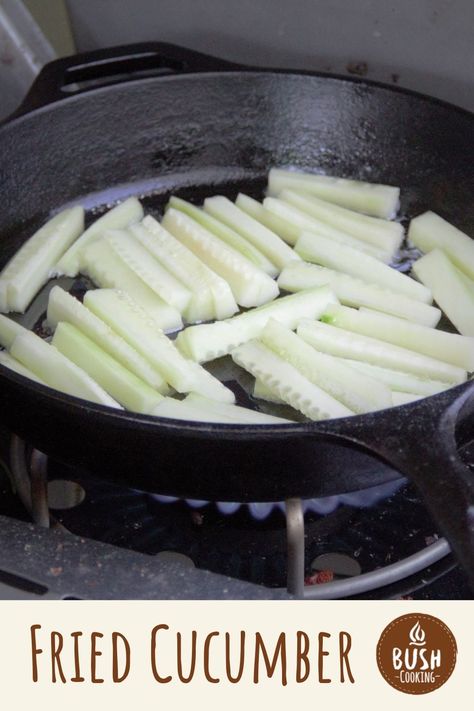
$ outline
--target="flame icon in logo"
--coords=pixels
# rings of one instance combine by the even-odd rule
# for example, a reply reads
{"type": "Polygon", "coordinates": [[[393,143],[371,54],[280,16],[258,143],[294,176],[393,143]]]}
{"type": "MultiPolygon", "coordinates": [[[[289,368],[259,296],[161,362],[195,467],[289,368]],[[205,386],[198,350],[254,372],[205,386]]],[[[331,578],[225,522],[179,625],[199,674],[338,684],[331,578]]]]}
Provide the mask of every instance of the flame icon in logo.
{"type": "Polygon", "coordinates": [[[409,633],[410,645],[420,646],[424,646],[426,643],[425,639],[426,635],[421,626],[418,620],[409,633]]]}

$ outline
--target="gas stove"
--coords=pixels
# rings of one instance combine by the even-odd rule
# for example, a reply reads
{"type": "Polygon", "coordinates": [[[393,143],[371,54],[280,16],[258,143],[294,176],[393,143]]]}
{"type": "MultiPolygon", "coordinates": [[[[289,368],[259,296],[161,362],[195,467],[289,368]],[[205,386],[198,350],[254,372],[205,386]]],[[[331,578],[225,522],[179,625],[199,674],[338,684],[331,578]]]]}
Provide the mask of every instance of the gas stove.
{"type": "MultiPolygon", "coordinates": [[[[192,500],[180,500],[128,489],[103,481],[80,468],[53,461],[8,432],[1,432],[0,465],[0,598],[103,599],[266,599],[303,598],[314,599],[352,598],[375,599],[473,599],[465,577],[414,488],[403,478],[385,485],[345,495],[305,501],[294,499],[277,504],[212,503],[192,500]]],[[[474,454],[472,444],[465,448],[465,460],[474,454]]]]}

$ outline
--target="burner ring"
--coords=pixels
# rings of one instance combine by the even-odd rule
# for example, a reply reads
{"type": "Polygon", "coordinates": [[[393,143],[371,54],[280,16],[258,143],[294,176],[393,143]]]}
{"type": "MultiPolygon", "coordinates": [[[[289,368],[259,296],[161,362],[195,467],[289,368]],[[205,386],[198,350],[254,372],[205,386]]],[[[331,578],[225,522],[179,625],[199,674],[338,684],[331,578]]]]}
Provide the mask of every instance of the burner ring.
{"type": "MultiPolygon", "coordinates": [[[[300,499],[292,499],[286,502],[288,552],[288,591],[299,598],[308,599],[337,599],[353,597],[404,580],[443,559],[452,552],[448,542],[443,538],[398,562],[383,566],[373,571],[349,578],[312,586],[304,586],[304,559],[305,549],[304,502],[300,499]]],[[[13,434],[11,448],[11,471],[13,482],[20,498],[36,523],[46,527],[51,524],[62,526],[50,518],[47,497],[47,457],[34,449],[30,455],[26,443],[13,434]]]]}

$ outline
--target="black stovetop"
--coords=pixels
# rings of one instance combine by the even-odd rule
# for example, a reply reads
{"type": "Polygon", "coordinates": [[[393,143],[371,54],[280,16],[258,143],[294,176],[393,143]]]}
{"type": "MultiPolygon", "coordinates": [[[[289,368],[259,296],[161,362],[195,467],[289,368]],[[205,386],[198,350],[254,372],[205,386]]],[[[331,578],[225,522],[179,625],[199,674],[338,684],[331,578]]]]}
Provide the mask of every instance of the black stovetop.
{"type": "MultiPolygon", "coordinates": [[[[89,540],[104,543],[111,547],[149,556],[175,555],[181,561],[192,561],[198,570],[208,571],[248,585],[237,594],[248,598],[265,596],[265,590],[272,594],[286,586],[286,521],[282,507],[262,507],[234,506],[229,513],[223,513],[222,506],[200,502],[166,501],[149,494],[122,488],[94,478],[86,472],[54,462],[48,462],[48,480],[53,481],[50,504],[53,518],[86,547],[89,540]],[[75,501],[80,501],[79,493],[86,492],[83,502],[71,508],[62,508],[61,497],[70,494],[75,501]]],[[[438,541],[439,533],[414,487],[403,479],[380,491],[368,494],[365,507],[361,507],[361,496],[347,497],[338,501],[333,497],[315,508],[329,513],[305,512],[305,542],[306,584],[321,584],[329,580],[368,572],[403,560],[438,541]]],[[[366,599],[404,598],[413,599],[473,599],[465,576],[450,553],[437,562],[401,581],[360,595],[366,599]]],[[[6,470],[8,462],[7,435],[3,433],[0,459],[0,514],[18,521],[29,521],[30,517],[13,491],[6,470]]],[[[179,596],[191,599],[203,596],[196,576],[181,576],[179,596]]],[[[11,574],[3,573],[0,556],[0,581],[11,593],[2,596],[17,597],[11,574]]],[[[172,583],[165,596],[174,596],[172,583]]],[[[20,566],[24,578],[25,564],[23,560],[20,566]]],[[[216,591],[220,579],[215,577],[216,591]]]]}

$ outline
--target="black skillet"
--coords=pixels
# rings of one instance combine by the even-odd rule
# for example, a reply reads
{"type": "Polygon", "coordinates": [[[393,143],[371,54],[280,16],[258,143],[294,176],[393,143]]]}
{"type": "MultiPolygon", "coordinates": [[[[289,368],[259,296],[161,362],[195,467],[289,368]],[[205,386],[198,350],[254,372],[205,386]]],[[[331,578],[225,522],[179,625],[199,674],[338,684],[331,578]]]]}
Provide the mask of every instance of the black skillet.
{"type": "MultiPolygon", "coordinates": [[[[96,52],[56,61],[44,68],[18,112],[0,128],[0,179],[2,187],[0,217],[0,268],[50,213],[78,201],[93,210],[131,194],[143,196],[146,209],[160,209],[171,192],[199,201],[203,196],[221,192],[234,198],[239,189],[261,197],[268,169],[274,165],[290,165],[403,186],[402,213],[407,218],[431,208],[469,233],[474,234],[474,115],[451,105],[404,90],[358,80],[300,72],[248,69],[165,44],[147,44],[96,52]]],[[[457,439],[469,440],[473,436],[474,386],[468,383],[410,405],[347,419],[273,427],[194,424],[117,412],[57,393],[0,368],[0,418],[8,427],[48,454],[84,465],[106,477],[144,490],[209,500],[269,501],[336,494],[387,482],[404,473],[417,484],[429,509],[464,565],[474,579],[474,478],[457,454],[457,439]]]]}

